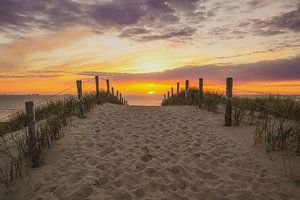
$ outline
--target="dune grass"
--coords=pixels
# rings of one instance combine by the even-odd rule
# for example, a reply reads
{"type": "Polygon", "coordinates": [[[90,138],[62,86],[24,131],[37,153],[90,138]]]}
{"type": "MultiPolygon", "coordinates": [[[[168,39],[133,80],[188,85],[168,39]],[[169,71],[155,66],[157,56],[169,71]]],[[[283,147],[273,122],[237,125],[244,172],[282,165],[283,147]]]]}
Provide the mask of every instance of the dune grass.
{"type": "MultiPolygon", "coordinates": [[[[63,98],[51,101],[47,101],[39,105],[35,105],[35,117],[37,122],[41,121],[45,119],[50,115],[54,115],[60,113],[65,113],[65,115],[70,116],[74,115],[79,112],[79,108],[80,102],[76,96],[68,96],[63,98]]],[[[14,132],[19,130],[27,126],[26,121],[26,115],[24,111],[20,111],[10,116],[10,118],[5,121],[0,123],[0,137],[8,133],[14,132]]],[[[109,95],[109,97],[106,92],[102,91],[100,93],[100,100],[98,101],[94,93],[88,93],[83,96],[81,100],[84,108],[84,112],[88,112],[92,109],[95,104],[111,103],[116,104],[123,104],[116,96],[109,95]]]]}
{"type": "MultiPolygon", "coordinates": [[[[84,118],[86,113],[90,112],[98,105],[105,103],[122,104],[122,103],[116,96],[109,95],[105,92],[101,91],[99,100],[94,93],[90,93],[84,94],[80,100],[74,96],[70,96],[57,100],[44,102],[43,104],[35,106],[36,129],[37,133],[38,154],[39,154],[42,162],[42,156],[46,149],[51,147],[52,142],[62,137],[64,128],[72,123],[72,116],[76,116],[84,118]]],[[[2,154],[6,155],[9,161],[5,164],[1,163],[0,168],[0,183],[4,184],[7,190],[19,180],[23,177],[23,174],[31,165],[30,159],[32,155],[29,150],[29,143],[26,125],[26,116],[24,112],[20,112],[8,119],[7,124],[1,126],[0,149],[2,154]],[[16,134],[11,134],[11,137],[6,134],[20,130],[20,133],[16,134]]]]}
{"type": "Polygon", "coordinates": [[[205,109],[213,111],[217,111],[219,110],[219,106],[224,104],[226,99],[224,95],[222,93],[216,92],[206,92],[203,97],[202,100],[199,95],[199,90],[195,88],[191,88],[189,91],[187,98],[185,98],[185,92],[181,91],[178,95],[174,95],[169,98],[170,99],[163,100],[162,105],[161,103],[162,106],[183,105],[195,105],[200,106],[205,109]]]}
{"type": "MultiPolygon", "coordinates": [[[[264,95],[257,96],[251,95],[253,96],[234,96],[232,101],[233,103],[233,109],[232,118],[234,126],[238,126],[242,123],[246,123],[255,126],[254,139],[254,143],[257,144],[264,143],[267,152],[279,150],[287,150],[292,152],[296,152],[300,156],[300,102],[293,98],[288,96],[274,95],[264,95]]],[[[162,106],[183,105],[195,105],[202,109],[216,112],[225,111],[226,96],[222,93],[216,92],[205,92],[202,98],[200,98],[199,89],[191,88],[186,99],[185,97],[185,92],[181,91],[178,95],[174,95],[168,99],[162,101],[162,106]]]]}

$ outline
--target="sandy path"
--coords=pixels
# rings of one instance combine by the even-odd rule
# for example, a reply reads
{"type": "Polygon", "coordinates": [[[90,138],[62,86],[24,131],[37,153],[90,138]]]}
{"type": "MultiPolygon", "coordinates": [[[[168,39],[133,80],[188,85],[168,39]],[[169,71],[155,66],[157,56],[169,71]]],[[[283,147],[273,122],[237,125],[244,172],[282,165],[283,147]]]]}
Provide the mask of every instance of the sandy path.
{"type": "Polygon", "coordinates": [[[206,111],[197,110],[193,107],[144,107],[105,105],[99,107],[84,120],[75,119],[70,130],[66,130],[66,136],[57,142],[47,154],[44,167],[32,170],[32,180],[23,188],[13,195],[12,199],[39,200],[58,199],[79,200],[90,199],[119,200],[142,199],[152,200],[156,199],[163,200],[222,199],[297,199],[290,195],[296,187],[291,187],[280,178],[265,168],[255,157],[252,153],[229,137],[224,134],[225,129],[222,125],[223,117],[206,111]]]}

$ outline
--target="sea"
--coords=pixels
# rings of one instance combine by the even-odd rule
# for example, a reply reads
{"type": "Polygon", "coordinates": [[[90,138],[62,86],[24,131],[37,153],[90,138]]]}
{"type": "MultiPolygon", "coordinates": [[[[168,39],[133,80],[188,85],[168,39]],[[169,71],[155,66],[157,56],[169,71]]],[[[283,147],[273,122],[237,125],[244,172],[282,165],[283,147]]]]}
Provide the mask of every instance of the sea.
{"type": "MultiPolygon", "coordinates": [[[[56,96],[46,95],[32,94],[28,94],[30,95],[0,95],[0,122],[5,120],[9,115],[20,110],[25,110],[25,102],[28,101],[32,101],[35,103],[39,102],[45,99],[55,100],[56,99],[63,98],[67,95],[60,95],[56,96]]],[[[147,94],[143,95],[127,95],[123,98],[127,99],[130,105],[149,106],[157,106],[161,105],[162,95],[158,94],[154,94],[150,95],[147,94]]],[[[291,95],[292,97],[298,99],[296,100],[300,101],[300,95],[291,95]]]]}

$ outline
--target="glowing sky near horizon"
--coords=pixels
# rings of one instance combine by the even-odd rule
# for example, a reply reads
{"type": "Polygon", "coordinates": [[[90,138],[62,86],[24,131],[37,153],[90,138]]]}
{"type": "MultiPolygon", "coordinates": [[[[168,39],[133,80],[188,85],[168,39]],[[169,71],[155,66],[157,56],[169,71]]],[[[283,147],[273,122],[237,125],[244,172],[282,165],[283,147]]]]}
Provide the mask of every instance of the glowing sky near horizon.
{"type": "MultiPolygon", "coordinates": [[[[73,84],[76,79],[86,79],[97,74],[104,79],[109,78],[119,90],[129,94],[160,95],[170,88],[170,84],[187,79],[195,80],[191,83],[197,86],[196,79],[201,76],[212,89],[222,89],[226,76],[234,76],[238,88],[248,90],[270,91],[285,93],[300,94],[300,0],[152,0],[94,0],[90,1],[76,0],[0,0],[0,94],[16,94],[31,93],[52,94],[73,84]],[[219,85],[215,88],[211,85],[219,85]]],[[[93,87],[87,82],[86,89],[93,87]]]]}

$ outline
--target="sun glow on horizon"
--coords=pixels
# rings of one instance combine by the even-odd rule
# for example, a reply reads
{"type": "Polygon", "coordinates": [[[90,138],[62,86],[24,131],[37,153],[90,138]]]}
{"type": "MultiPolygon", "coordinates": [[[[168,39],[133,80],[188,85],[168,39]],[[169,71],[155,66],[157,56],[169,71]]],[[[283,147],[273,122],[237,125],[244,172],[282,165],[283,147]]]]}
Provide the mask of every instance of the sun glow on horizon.
{"type": "Polygon", "coordinates": [[[148,94],[151,95],[157,93],[154,91],[149,91],[148,94]]]}

